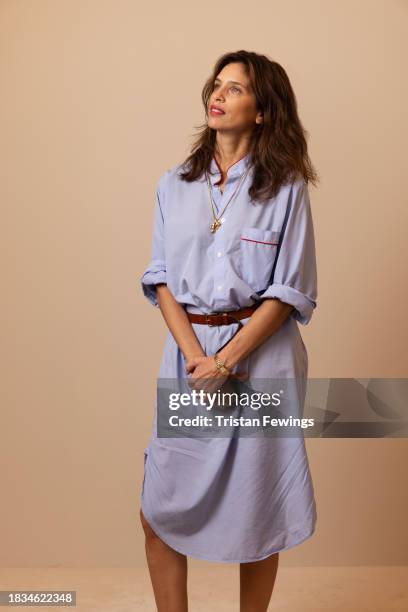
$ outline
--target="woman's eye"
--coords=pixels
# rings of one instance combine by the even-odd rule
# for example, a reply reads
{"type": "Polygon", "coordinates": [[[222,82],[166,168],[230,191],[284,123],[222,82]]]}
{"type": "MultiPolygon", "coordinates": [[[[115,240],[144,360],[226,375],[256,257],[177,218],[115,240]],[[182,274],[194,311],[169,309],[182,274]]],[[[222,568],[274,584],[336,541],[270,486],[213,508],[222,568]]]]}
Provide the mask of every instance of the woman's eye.
{"type": "MultiPolygon", "coordinates": [[[[231,86],[231,88],[230,89],[235,91],[240,92],[240,89],[239,88],[235,86],[231,86]]],[[[213,90],[217,89],[218,88],[218,84],[214,84],[213,86],[213,90]]]]}

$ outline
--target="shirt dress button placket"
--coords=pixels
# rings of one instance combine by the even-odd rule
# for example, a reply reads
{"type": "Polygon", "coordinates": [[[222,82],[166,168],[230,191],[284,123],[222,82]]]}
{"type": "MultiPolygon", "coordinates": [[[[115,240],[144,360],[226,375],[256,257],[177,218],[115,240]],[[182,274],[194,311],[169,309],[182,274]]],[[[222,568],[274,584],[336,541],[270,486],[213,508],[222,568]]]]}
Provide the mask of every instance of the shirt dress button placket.
{"type": "MultiPolygon", "coordinates": [[[[225,254],[225,239],[223,229],[225,218],[224,215],[220,220],[222,224],[214,234],[213,250],[214,258],[214,282],[216,310],[222,310],[226,305],[225,297],[226,293],[225,279],[226,273],[224,252],[225,254]]],[[[217,217],[223,209],[227,200],[230,196],[230,190],[228,186],[227,187],[228,177],[222,194],[219,188],[213,191],[213,197],[216,207],[216,211],[217,217]]]]}

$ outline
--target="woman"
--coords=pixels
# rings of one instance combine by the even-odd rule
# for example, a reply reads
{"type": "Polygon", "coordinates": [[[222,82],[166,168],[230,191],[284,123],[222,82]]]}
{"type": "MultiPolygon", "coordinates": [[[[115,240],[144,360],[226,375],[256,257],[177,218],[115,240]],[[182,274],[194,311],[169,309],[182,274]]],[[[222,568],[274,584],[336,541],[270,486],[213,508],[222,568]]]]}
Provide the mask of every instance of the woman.
{"type": "MultiPolygon", "coordinates": [[[[168,330],[158,378],[179,379],[186,377],[200,389],[200,381],[210,381],[212,390],[219,388],[232,377],[270,380],[291,378],[302,381],[307,378],[308,358],[297,324],[307,325],[316,306],[317,289],[314,235],[307,182],[317,183],[317,176],[307,154],[306,133],[298,119],[296,100],[284,68],[262,55],[241,50],[220,57],[201,94],[207,119],[187,161],[166,171],[158,180],[153,232],[152,258],[140,281],[144,294],[151,303],[160,309],[168,330]]],[[[316,518],[314,494],[303,437],[174,438],[157,436],[157,424],[154,418],[151,440],[144,452],[145,468],[142,487],[140,516],[146,537],[146,554],[158,611],[187,611],[187,556],[219,562],[240,563],[240,592],[241,612],[267,609],[276,576],[279,552],[299,544],[314,533],[316,518]]],[[[305,387],[300,384],[299,405],[303,405],[305,387]]]]}

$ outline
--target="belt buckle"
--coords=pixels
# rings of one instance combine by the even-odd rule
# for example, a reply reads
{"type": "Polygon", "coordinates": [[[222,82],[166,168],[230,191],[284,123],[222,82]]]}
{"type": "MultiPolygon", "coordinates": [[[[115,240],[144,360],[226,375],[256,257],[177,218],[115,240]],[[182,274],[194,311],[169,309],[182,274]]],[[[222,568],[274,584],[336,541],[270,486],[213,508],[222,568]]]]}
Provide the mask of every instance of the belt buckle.
{"type": "Polygon", "coordinates": [[[205,316],[206,324],[210,326],[216,326],[216,324],[215,323],[211,323],[209,317],[215,316],[219,316],[220,315],[225,319],[225,323],[222,324],[228,324],[228,317],[231,315],[229,314],[231,313],[223,311],[225,312],[218,312],[210,314],[206,313],[205,316]]]}
{"type": "Polygon", "coordinates": [[[205,321],[208,326],[215,326],[215,324],[210,322],[210,321],[209,317],[213,316],[213,315],[206,313],[205,316],[205,321]]]}
{"type": "Polygon", "coordinates": [[[230,315],[230,313],[228,312],[224,312],[220,313],[225,320],[224,324],[227,325],[228,323],[228,318],[230,315]]]}

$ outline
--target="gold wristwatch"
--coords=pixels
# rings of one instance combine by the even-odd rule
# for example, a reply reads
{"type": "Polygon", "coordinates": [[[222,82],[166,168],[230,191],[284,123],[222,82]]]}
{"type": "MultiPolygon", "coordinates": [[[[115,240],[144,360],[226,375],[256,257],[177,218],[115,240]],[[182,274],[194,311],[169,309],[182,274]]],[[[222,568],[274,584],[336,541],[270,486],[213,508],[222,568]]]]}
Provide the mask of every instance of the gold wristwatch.
{"type": "Polygon", "coordinates": [[[232,373],[221,360],[218,355],[218,353],[215,353],[214,358],[216,365],[217,369],[224,375],[231,375],[232,373]]]}

